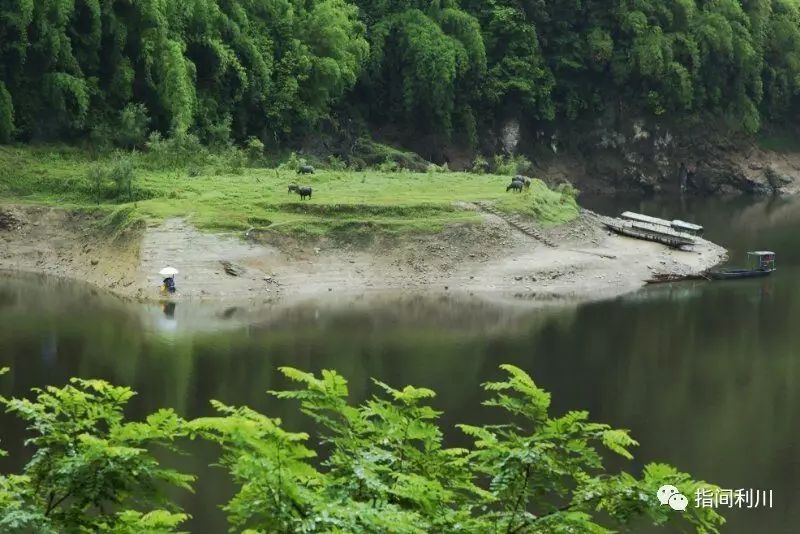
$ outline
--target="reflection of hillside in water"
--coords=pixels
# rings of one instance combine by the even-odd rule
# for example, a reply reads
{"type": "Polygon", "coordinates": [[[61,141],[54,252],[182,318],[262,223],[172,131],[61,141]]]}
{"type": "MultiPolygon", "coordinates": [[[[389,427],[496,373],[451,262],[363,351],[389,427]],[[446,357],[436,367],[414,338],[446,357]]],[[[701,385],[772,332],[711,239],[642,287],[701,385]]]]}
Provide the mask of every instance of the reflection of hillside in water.
{"type": "Polygon", "coordinates": [[[53,383],[62,383],[72,376],[97,376],[132,386],[147,396],[139,401],[151,407],[172,406],[187,412],[205,411],[207,398],[226,398],[233,402],[249,403],[279,378],[276,367],[288,364],[309,369],[336,368],[349,377],[356,395],[366,395],[372,375],[400,384],[425,382],[432,386],[442,376],[456,372],[474,389],[480,382],[484,359],[494,340],[507,340],[530,336],[545,329],[570,330],[576,306],[535,309],[503,306],[471,297],[377,296],[346,300],[328,299],[293,304],[258,307],[180,303],[176,305],[129,303],[92,287],[44,278],[23,276],[0,281],[0,346],[8,347],[0,363],[11,366],[22,392],[24,384],[39,386],[44,376],[53,383]],[[49,355],[39,360],[30,356],[39,353],[49,355]]]}
{"type": "Polygon", "coordinates": [[[163,334],[174,340],[182,336],[212,334],[228,330],[247,330],[252,333],[273,329],[281,330],[299,325],[325,325],[331,321],[337,321],[347,327],[392,328],[400,326],[435,330],[441,333],[456,331],[460,335],[525,330],[546,317],[568,320],[575,305],[551,306],[545,312],[540,306],[523,303],[514,306],[457,293],[430,296],[395,293],[377,293],[359,296],[323,297],[295,302],[169,302],[141,303],[124,299],[86,284],[38,275],[15,275],[0,280],[0,314],[8,314],[7,321],[38,313],[42,320],[58,317],[59,321],[73,322],[80,319],[94,322],[92,317],[102,315],[125,316],[129,328],[147,334],[163,334]]]}
{"type": "MultiPolygon", "coordinates": [[[[537,367],[533,374],[544,385],[553,390],[557,405],[565,407],[563,399],[583,398],[582,406],[591,408],[595,418],[631,428],[642,444],[638,460],[661,458],[725,487],[780,487],[790,501],[799,496],[796,490],[800,472],[794,459],[800,440],[796,422],[800,412],[800,360],[797,356],[800,332],[795,325],[799,310],[791,293],[759,284],[709,284],[691,299],[622,299],[621,304],[605,303],[584,307],[573,325],[581,336],[564,336],[532,349],[539,354],[556,349],[569,363],[558,360],[537,367]],[[566,374],[571,374],[572,383],[563,381],[566,374]]],[[[787,519],[774,511],[739,513],[730,532],[780,531],[787,519]]]]}
{"type": "Polygon", "coordinates": [[[260,315],[254,315],[253,329],[278,329],[293,328],[299,325],[315,325],[321,328],[332,328],[338,325],[344,328],[361,328],[367,330],[410,328],[417,330],[429,330],[445,336],[450,332],[460,336],[483,335],[501,332],[509,333],[530,330],[540,321],[556,319],[569,322],[576,306],[552,307],[547,310],[518,306],[506,306],[477,298],[459,295],[428,297],[420,295],[375,295],[353,299],[322,299],[274,308],[260,315]]]}
{"type": "Polygon", "coordinates": [[[800,224],[800,201],[795,198],[772,197],[758,202],[752,203],[735,213],[731,218],[731,227],[737,231],[761,231],[765,229],[773,230],[780,227],[800,224]]]}
{"type": "Polygon", "coordinates": [[[621,297],[621,300],[626,303],[632,303],[652,301],[681,301],[701,297],[704,289],[705,282],[697,282],[691,281],[689,282],[658,284],[648,286],[637,292],[621,297]]]}

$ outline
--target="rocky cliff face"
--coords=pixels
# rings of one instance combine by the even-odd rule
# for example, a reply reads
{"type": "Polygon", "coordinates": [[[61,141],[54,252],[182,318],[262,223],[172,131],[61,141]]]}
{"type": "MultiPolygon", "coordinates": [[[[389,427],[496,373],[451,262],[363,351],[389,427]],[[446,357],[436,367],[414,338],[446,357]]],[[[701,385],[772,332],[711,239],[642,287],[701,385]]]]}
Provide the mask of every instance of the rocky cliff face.
{"type": "Polygon", "coordinates": [[[677,192],[682,190],[688,194],[789,194],[800,191],[800,152],[779,152],[760,147],[755,138],[741,134],[726,134],[716,125],[697,123],[692,125],[653,123],[639,118],[618,122],[614,127],[600,121],[564,127],[554,126],[529,132],[520,141],[518,151],[529,155],[534,165],[533,173],[555,182],[568,180],[584,191],[605,192],[677,192]]]}
{"type": "MultiPolygon", "coordinates": [[[[533,164],[528,174],[542,178],[554,186],[567,180],[585,192],[676,193],[680,191],[692,195],[756,194],[761,195],[800,193],[800,142],[794,141],[800,134],[783,132],[781,150],[767,148],[754,136],[732,131],[718,119],[686,121],[652,120],[611,112],[592,120],[537,124],[522,123],[513,115],[482,133],[479,152],[489,159],[496,154],[525,155],[533,164]]],[[[341,129],[316,131],[304,145],[300,153],[323,161],[332,153],[356,167],[366,167],[391,162],[402,168],[423,172],[430,162],[448,165],[451,170],[469,170],[475,168],[475,152],[456,140],[456,136],[414,135],[387,127],[370,132],[370,136],[387,144],[379,144],[363,136],[363,131],[341,129]]]]}

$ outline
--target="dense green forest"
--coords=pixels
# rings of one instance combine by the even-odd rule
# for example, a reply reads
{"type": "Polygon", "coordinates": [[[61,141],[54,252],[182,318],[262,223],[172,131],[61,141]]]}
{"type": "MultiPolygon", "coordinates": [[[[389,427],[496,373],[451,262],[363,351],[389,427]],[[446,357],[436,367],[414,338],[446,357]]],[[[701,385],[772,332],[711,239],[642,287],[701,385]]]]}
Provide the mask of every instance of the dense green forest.
{"type": "Polygon", "coordinates": [[[427,132],[470,145],[501,119],[513,116],[527,122],[579,119],[622,108],[655,116],[713,115],[727,118],[745,130],[756,131],[766,121],[791,119],[797,109],[800,86],[800,0],[181,0],[5,0],[0,3],[0,141],[20,140],[89,139],[128,147],[142,144],[151,130],[167,135],[191,132],[210,145],[258,137],[271,148],[313,131],[324,121],[334,129],[392,127],[409,132],[427,132]]]}
{"type": "Polygon", "coordinates": [[[227,470],[236,488],[234,496],[222,507],[234,533],[364,532],[369,533],[525,533],[612,532],[611,528],[648,522],[655,525],[675,524],[706,534],[717,533],[724,520],[714,509],[691,506],[682,513],[661,505],[655,493],[662,484],[673,484],[689,496],[699,488],[718,489],[664,464],[647,464],[640,479],[624,472],[610,473],[604,468],[603,450],[631,460],[630,449],[637,445],[628,432],[590,421],[588,412],[572,411],[558,417],[550,414],[551,395],[537,386],[526,372],[506,364],[502,381],[484,383],[486,406],[503,411],[510,423],[501,426],[458,426],[475,444],[469,448],[446,448],[432,390],[410,386],[397,390],[375,379],[376,394],[360,405],[349,404],[348,382],[334,370],[315,375],[290,368],[280,369],[299,388],[269,393],[275,397],[299,403],[300,410],[317,424],[319,436],[287,430],[281,421],[245,407],[234,407],[211,401],[217,415],[187,421],[170,409],[161,409],[140,422],[125,420],[124,411],[135,392],[97,380],[73,379],[68,386],[35,389],[33,399],[0,398],[0,406],[27,423],[33,455],[21,474],[0,476],[0,528],[4,532],[159,534],[178,533],[188,517],[171,497],[178,490],[191,491],[197,477],[171,469],[163,449],[179,454],[189,439],[210,441],[221,449],[217,467],[227,470]]]}

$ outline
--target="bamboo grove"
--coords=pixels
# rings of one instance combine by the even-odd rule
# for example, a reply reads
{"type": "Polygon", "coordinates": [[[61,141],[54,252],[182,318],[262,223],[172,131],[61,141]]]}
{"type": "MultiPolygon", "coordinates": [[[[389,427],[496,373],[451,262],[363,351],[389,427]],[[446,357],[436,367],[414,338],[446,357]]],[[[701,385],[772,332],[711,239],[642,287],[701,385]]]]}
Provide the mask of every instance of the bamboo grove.
{"type": "MultiPolygon", "coordinates": [[[[745,130],[756,131],[767,121],[792,119],[800,86],[800,0],[134,0],[1,0],[0,5],[0,142],[107,137],[109,132],[193,133],[205,142],[242,141],[252,136],[277,144],[317,127],[322,119],[347,119],[368,127],[388,124],[409,131],[457,135],[471,141],[499,120],[511,116],[530,121],[572,120],[595,116],[623,103],[642,114],[678,116],[709,114],[730,118],[745,130]]],[[[118,141],[123,145],[141,142],[135,135],[118,141]]]]}

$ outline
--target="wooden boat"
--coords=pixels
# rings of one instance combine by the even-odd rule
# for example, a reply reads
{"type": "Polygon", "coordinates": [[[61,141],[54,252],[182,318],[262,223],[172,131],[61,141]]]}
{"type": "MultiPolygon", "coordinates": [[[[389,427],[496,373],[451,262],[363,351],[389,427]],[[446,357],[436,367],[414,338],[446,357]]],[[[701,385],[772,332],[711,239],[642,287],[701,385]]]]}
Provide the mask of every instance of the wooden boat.
{"type": "Polygon", "coordinates": [[[734,269],[724,269],[726,270],[713,271],[709,273],[712,278],[718,280],[724,280],[766,277],[774,272],[769,270],[734,269]]]}
{"type": "Polygon", "coordinates": [[[770,251],[753,251],[748,253],[748,263],[749,267],[745,269],[740,268],[716,270],[708,273],[711,277],[717,280],[723,280],[742,279],[766,277],[773,273],[776,269],[775,253],[770,251]]]}
{"type": "Polygon", "coordinates": [[[657,273],[645,282],[651,285],[677,282],[695,280],[710,280],[709,276],[705,273],[683,274],[657,273]]]}
{"type": "Polygon", "coordinates": [[[680,233],[698,237],[702,235],[704,230],[703,226],[680,220],[668,220],[628,211],[621,213],[621,218],[630,221],[671,229],[680,233]]]}
{"type": "Polygon", "coordinates": [[[659,227],[635,222],[631,222],[609,219],[602,222],[607,228],[616,233],[630,237],[657,242],[674,248],[678,248],[695,244],[695,240],[692,238],[669,229],[665,227],[659,227]]]}

